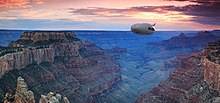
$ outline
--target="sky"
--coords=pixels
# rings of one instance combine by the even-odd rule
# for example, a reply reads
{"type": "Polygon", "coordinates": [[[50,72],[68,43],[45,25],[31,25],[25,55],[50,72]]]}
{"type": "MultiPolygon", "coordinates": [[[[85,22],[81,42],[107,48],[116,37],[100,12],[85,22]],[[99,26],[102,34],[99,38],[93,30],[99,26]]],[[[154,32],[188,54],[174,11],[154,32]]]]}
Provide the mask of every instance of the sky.
{"type": "Polygon", "coordinates": [[[163,30],[167,31],[172,30],[180,31],[191,30],[209,30],[220,29],[220,0],[0,0],[0,29],[11,29],[34,30],[130,30],[131,25],[135,23],[148,23],[152,24],[156,23],[156,30],[163,30]]]}

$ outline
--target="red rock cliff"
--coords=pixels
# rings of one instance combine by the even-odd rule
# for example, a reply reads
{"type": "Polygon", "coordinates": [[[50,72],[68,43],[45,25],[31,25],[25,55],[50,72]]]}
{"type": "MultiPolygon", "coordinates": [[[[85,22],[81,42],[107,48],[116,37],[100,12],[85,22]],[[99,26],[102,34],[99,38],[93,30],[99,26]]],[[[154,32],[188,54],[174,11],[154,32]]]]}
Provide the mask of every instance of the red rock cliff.
{"type": "Polygon", "coordinates": [[[208,86],[210,86],[214,89],[219,91],[220,93],[220,77],[219,79],[220,75],[220,41],[212,43],[211,43],[207,45],[205,50],[203,52],[203,57],[202,64],[204,67],[204,81],[210,85],[208,86]]]}
{"type": "Polygon", "coordinates": [[[19,76],[23,77],[26,81],[30,88],[35,94],[36,99],[39,100],[40,94],[44,94],[52,91],[60,93],[68,98],[71,102],[82,103],[93,102],[93,96],[106,90],[111,88],[114,84],[121,80],[121,75],[119,67],[116,63],[114,58],[108,53],[104,52],[104,50],[89,42],[83,42],[75,37],[75,33],[65,32],[58,33],[50,32],[31,32],[23,34],[20,39],[10,44],[11,47],[7,48],[3,48],[0,52],[1,60],[0,58],[1,75],[4,75],[0,79],[0,88],[3,92],[7,92],[7,90],[15,90],[12,81],[16,80],[12,80],[19,76]]]}
{"type": "Polygon", "coordinates": [[[149,92],[147,92],[141,95],[137,98],[136,103],[174,103],[172,102],[179,103],[210,103],[218,96],[220,89],[220,81],[219,77],[220,73],[220,66],[219,61],[220,55],[220,41],[213,43],[207,45],[206,47],[202,52],[193,54],[191,57],[182,59],[181,62],[181,66],[171,73],[168,79],[161,83],[156,87],[154,88],[149,92]]]}
{"type": "MultiPolygon", "coordinates": [[[[10,70],[23,68],[28,65],[31,64],[36,63],[38,64],[44,62],[53,62],[55,56],[79,56],[78,48],[79,49],[81,48],[82,42],[76,38],[76,34],[72,32],[46,32],[39,31],[35,32],[26,32],[22,35],[21,35],[19,40],[16,41],[11,43],[10,46],[14,48],[12,53],[5,53],[5,55],[0,56],[0,76],[1,76],[6,72],[10,70]]],[[[9,51],[10,50],[5,50],[5,52],[9,51]]],[[[0,53],[2,52],[1,50],[0,53]]]]}
{"type": "Polygon", "coordinates": [[[44,62],[53,62],[54,60],[54,49],[52,48],[43,48],[39,49],[35,48],[22,48],[21,51],[16,52],[7,54],[3,56],[0,57],[0,76],[1,76],[6,72],[10,70],[16,69],[20,69],[25,67],[26,66],[30,64],[36,63],[38,64],[44,62]]]}
{"type": "Polygon", "coordinates": [[[36,32],[26,32],[22,35],[20,37],[21,40],[32,40],[34,42],[40,41],[51,40],[63,40],[67,41],[67,38],[65,36],[77,37],[75,36],[77,35],[73,32],[56,32],[50,31],[52,32],[47,31],[43,32],[45,31],[38,31],[36,32]]]}

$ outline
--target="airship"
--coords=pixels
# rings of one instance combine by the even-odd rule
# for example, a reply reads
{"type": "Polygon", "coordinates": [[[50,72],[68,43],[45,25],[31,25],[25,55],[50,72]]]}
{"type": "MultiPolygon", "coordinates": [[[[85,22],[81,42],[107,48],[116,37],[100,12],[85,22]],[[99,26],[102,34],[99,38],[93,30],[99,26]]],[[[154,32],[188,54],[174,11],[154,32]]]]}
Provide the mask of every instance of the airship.
{"type": "Polygon", "coordinates": [[[155,27],[153,27],[157,24],[156,23],[152,25],[147,23],[135,23],[137,24],[133,24],[131,27],[131,31],[136,34],[147,35],[153,34],[155,31],[155,27]]]}

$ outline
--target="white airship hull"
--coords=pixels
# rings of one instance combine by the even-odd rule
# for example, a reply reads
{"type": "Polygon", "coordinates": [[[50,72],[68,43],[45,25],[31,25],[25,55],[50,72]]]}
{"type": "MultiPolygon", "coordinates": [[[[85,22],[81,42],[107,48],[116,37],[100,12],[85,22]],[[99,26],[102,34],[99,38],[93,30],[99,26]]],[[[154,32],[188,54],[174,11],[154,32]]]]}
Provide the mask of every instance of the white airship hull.
{"type": "Polygon", "coordinates": [[[147,23],[137,23],[139,24],[135,24],[131,26],[131,31],[136,34],[142,34],[142,35],[146,34],[150,35],[150,34],[154,33],[155,29],[156,28],[152,25],[147,23]]]}

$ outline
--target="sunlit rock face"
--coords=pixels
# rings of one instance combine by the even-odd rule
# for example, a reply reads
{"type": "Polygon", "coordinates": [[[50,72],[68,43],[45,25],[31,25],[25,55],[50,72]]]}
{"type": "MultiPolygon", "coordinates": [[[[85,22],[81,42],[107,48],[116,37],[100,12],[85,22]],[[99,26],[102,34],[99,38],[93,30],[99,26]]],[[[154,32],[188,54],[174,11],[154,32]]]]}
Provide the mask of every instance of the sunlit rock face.
{"type": "Polygon", "coordinates": [[[161,83],[156,87],[154,88],[149,92],[147,92],[141,95],[137,98],[136,103],[159,103],[166,102],[170,103],[177,102],[183,103],[181,102],[198,103],[211,103],[211,101],[214,97],[218,96],[218,93],[210,88],[208,84],[203,80],[204,76],[203,67],[199,64],[201,64],[201,57],[197,55],[193,55],[193,56],[184,60],[182,60],[181,65],[180,67],[176,69],[173,73],[171,73],[168,79],[161,83]]]}
{"type": "Polygon", "coordinates": [[[93,96],[106,90],[111,88],[116,83],[121,80],[121,75],[119,67],[114,57],[104,51],[104,50],[89,42],[83,42],[76,37],[75,33],[71,32],[41,32],[38,31],[34,32],[27,32],[21,35],[20,39],[10,44],[10,47],[1,48],[0,55],[0,68],[1,74],[0,83],[0,87],[3,92],[7,92],[8,90],[15,91],[15,84],[11,81],[15,81],[16,77],[21,76],[25,79],[30,88],[34,93],[35,99],[39,100],[41,94],[47,93],[51,91],[58,93],[68,98],[70,102],[74,102],[81,103],[90,102],[94,101],[93,96]]]}
{"type": "Polygon", "coordinates": [[[76,34],[73,32],[56,32],[50,31],[52,32],[48,31],[43,32],[45,31],[37,31],[35,32],[26,32],[22,35],[20,36],[20,40],[23,41],[30,41],[28,40],[35,42],[42,41],[57,40],[68,41],[68,36],[72,37],[76,37],[76,34]]]}
{"type": "Polygon", "coordinates": [[[42,95],[41,96],[41,97],[39,101],[39,103],[70,103],[68,99],[66,98],[68,97],[65,97],[61,98],[63,97],[59,94],[56,94],[52,92],[50,92],[46,95],[48,96],[42,95]]]}
{"type": "MultiPolygon", "coordinates": [[[[219,57],[220,57],[219,53],[220,47],[220,41],[216,41],[218,42],[210,43],[205,47],[203,51],[196,53],[193,54],[189,57],[187,58],[184,56],[189,54],[177,54],[177,58],[182,61],[181,62],[180,67],[179,67],[170,74],[168,79],[167,79],[154,88],[149,92],[148,91],[142,94],[137,98],[136,103],[161,103],[166,102],[171,103],[175,102],[186,103],[184,102],[191,103],[212,103],[212,102],[216,103],[219,101],[219,97],[220,86],[219,81],[220,65],[219,61],[220,61],[219,57]]],[[[177,37],[174,37],[169,40],[158,43],[158,45],[163,45],[167,47],[167,49],[175,49],[176,47],[189,48],[191,44],[192,45],[197,45],[201,47],[201,46],[210,41],[214,41],[219,40],[219,37],[215,36],[212,34],[208,32],[203,32],[196,35],[198,36],[192,37],[187,37],[183,34],[177,37]],[[194,41],[190,43],[186,42],[190,40],[194,41]],[[178,44],[171,44],[170,43],[174,42],[178,44]],[[177,42],[181,42],[180,43],[179,45],[177,42]],[[199,38],[201,39],[199,42],[199,38]],[[196,42],[198,43],[200,44],[196,44],[196,42]]],[[[166,62],[166,67],[169,67],[170,63],[166,62]]]]}
{"type": "MultiPolygon", "coordinates": [[[[15,95],[14,93],[6,93],[3,99],[3,102],[6,103],[35,103],[34,93],[32,91],[28,90],[28,86],[25,81],[22,77],[18,77],[17,80],[17,84],[16,84],[17,86],[15,95]]],[[[51,92],[50,92],[46,95],[48,96],[42,95],[41,96],[39,102],[40,103],[70,103],[67,97],[63,97],[59,94],[51,92]]]]}
{"type": "Polygon", "coordinates": [[[6,72],[10,70],[19,69],[23,68],[28,65],[31,64],[36,63],[38,64],[44,62],[53,62],[54,60],[54,49],[52,48],[40,48],[42,49],[34,48],[21,48],[20,51],[16,51],[13,53],[6,54],[0,57],[0,76],[1,76],[6,72]]]}
{"type": "Polygon", "coordinates": [[[216,42],[210,43],[206,46],[206,48],[203,52],[203,57],[202,64],[204,67],[204,78],[205,82],[206,82],[214,89],[219,91],[220,93],[220,81],[219,83],[220,79],[219,80],[220,72],[220,41],[216,42]]]}
{"type": "Polygon", "coordinates": [[[28,90],[28,87],[23,78],[19,77],[18,76],[17,82],[17,86],[15,96],[14,102],[17,103],[35,103],[34,97],[34,93],[32,91],[28,90]]]}

